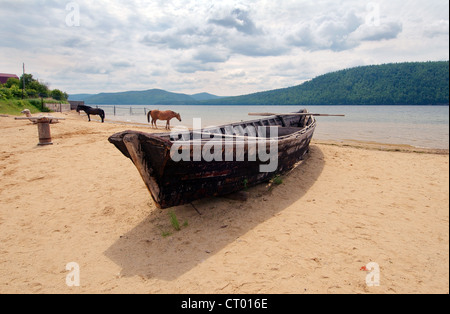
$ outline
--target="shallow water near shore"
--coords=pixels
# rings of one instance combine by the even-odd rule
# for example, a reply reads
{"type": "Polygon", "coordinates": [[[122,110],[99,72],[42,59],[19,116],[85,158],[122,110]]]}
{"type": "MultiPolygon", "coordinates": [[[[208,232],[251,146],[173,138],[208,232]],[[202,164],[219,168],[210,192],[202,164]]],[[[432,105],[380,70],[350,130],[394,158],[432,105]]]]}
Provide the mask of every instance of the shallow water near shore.
{"type": "MultiPolygon", "coordinates": [[[[345,114],[345,117],[317,117],[318,122],[314,138],[321,140],[333,140],[338,141],[351,140],[408,145],[416,147],[438,149],[449,149],[449,106],[312,106],[307,108],[311,113],[340,114],[345,114]]],[[[254,119],[258,117],[250,117],[247,113],[256,112],[264,112],[285,113],[294,112],[301,109],[294,106],[163,106],[156,107],[141,105],[119,106],[107,105],[97,105],[104,110],[109,120],[143,123],[148,123],[146,113],[152,109],[171,110],[181,113],[182,123],[175,119],[171,120],[171,126],[180,126],[193,127],[193,118],[202,118],[202,127],[254,119]]],[[[165,122],[159,121],[157,125],[164,126],[165,122]]]]}

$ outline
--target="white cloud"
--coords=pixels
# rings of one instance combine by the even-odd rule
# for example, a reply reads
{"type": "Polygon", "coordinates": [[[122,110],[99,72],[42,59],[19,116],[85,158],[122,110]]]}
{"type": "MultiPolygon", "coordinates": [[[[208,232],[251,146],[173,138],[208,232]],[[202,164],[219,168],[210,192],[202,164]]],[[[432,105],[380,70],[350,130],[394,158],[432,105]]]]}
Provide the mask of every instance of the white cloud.
{"type": "Polygon", "coordinates": [[[318,17],[311,21],[301,22],[297,27],[292,34],[288,36],[288,42],[296,46],[312,51],[329,49],[335,51],[340,51],[350,49],[358,45],[360,43],[351,40],[351,34],[357,30],[363,23],[363,19],[357,17],[355,13],[350,11],[345,13],[345,15],[339,15],[335,13],[318,17]]]}
{"type": "Polygon", "coordinates": [[[429,25],[425,26],[424,31],[424,35],[427,37],[432,38],[442,36],[449,36],[449,20],[438,20],[440,21],[436,21],[429,25]]]}
{"type": "Polygon", "coordinates": [[[376,26],[363,24],[353,33],[351,37],[355,40],[362,41],[376,41],[394,39],[401,33],[403,28],[402,24],[394,22],[384,23],[376,26]]]}
{"type": "Polygon", "coordinates": [[[377,24],[368,24],[365,19],[356,15],[355,12],[350,11],[345,13],[345,15],[338,15],[335,13],[325,16],[321,16],[310,21],[300,23],[294,31],[287,38],[288,42],[309,51],[324,50],[341,51],[351,49],[361,45],[363,41],[376,41],[392,39],[396,38],[402,32],[402,24],[397,22],[385,22],[377,24]]]}
{"type": "Polygon", "coordinates": [[[358,0],[323,0],[319,1],[295,0],[270,1],[266,0],[194,1],[182,0],[156,1],[133,0],[99,1],[73,0],[79,7],[79,27],[72,27],[66,24],[67,15],[72,13],[65,8],[70,1],[49,1],[0,0],[0,19],[2,23],[0,30],[0,71],[20,74],[23,61],[28,71],[55,87],[71,93],[92,92],[107,92],[156,88],[191,93],[204,91],[224,95],[234,95],[294,85],[328,71],[358,65],[391,62],[448,59],[448,2],[440,0],[421,1],[383,0],[362,1],[358,0]],[[378,18],[379,23],[368,23],[368,18],[378,18]]]}

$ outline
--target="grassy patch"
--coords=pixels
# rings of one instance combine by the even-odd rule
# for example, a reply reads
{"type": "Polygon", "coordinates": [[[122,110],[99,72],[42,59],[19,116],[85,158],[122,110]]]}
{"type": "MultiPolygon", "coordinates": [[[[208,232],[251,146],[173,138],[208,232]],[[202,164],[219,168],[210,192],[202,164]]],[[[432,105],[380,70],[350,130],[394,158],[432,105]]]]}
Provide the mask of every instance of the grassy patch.
{"type": "Polygon", "coordinates": [[[169,214],[171,224],[175,230],[179,231],[181,230],[179,222],[176,215],[173,211],[170,211],[169,214]]]}
{"type": "Polygon", "coordinates": [[[29,109],[31,113],[35,113],[40,112],[39,108],[35,106],[35,103],[30,101],[31,100],[17,100],[11,99],[13,100],[0,100],[0,113],[2,114],[15,115],[21,115],[21,111],[25,109],[29,109]]]}
{"type": "Polygon", "coordinates": [[[248,179],[244,179],[243,183],[244,187],[244,190],[247,191],[248,189],[248,179]]]}
{"type": "Polygon", "coordinates": [[[47,108],[43,107],[43,103],[49,103],[47,104],[55,103],[59,104],[60,103],[69,103],[66,101],[57,101],[53,99],[49,98],[45,99],[36,98],[36,99],[4,99],[0,100],[0,114],[17,115],[21,115],[21,111],[25,109],[29,109],[31,113],[46,112],[50,112],[47,108]]]}
{"type": "Polygon", "coordinates": [[[281,176],[279,175],[277,175],[273,177],[269,182],[269,192],[274,186],[275,185],[279,185],[283,184],[283,180],[281,176]]]}
{"type": "Polygon", "coordinates": [[[172,235],[172,233],[168,231],[162,231],[161,234],[163,238],[164,238],[168,237],[172,235]]]}
{"type": "MultiPolygon", "coordinates": [[[[180,225],[180,223],[176,215],[173,211],[171,211],[168,213],[170,220],[171,225],[176,231],[180,231],[181,229],[181,227],[186,227],[188,226],[188,222],[189,221],[185,220],[182,225],[180,225]]],[[[172,235],[172,232],[164,230],[161,229],[161,234],[164,238],[168,237],[172,235]]]]}
{"type": "Polygon", "coordinates": [[[279,175],[275,176],[271,181],[271,183],[277,185],[281,185],[283,182],[282,177],[279,175]]]}

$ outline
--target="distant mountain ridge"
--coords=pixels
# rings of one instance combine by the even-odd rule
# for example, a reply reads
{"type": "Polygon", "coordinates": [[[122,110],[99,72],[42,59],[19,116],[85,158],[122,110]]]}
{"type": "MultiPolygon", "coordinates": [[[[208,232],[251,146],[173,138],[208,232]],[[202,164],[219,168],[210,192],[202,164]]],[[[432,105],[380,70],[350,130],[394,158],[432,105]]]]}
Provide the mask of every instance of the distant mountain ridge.
{"type": "Polygon", "coordinates": [[[127,104],[144,105],[160,105],[183,104],[192,104],[201,101],[220,99],[222,97],[206,93],[202,93],[191,95],[170,92],[159,89],[152,89],[144,91],[132,91],[113,93],[87,94],[79,94],[69,95],[69,100],[84,100],[86,104],[95,104],[102,105],[100,104],[119,105],[127,104]]]}
{"type": "Polygon", "coordinates": [[[297,86],[240,96],[230,97],[221,97],[205,93],[190,95],[173,93],[156,89],[138,92],[108,93],[93,95],[80,94],[70,96],[69,100],[84,100],[88,104],[128,104],[169,105],[289,105],[301,106],[322,105],[449,105],[449,61],[438,61],[436,62],[418,62],[396,63],[356,67],[322,75],[297,86]]]}
{"type": "Polygon", "coordinates": [[[195,100],[200,101],[205,101],[207,100],[220,99],[225,97],[217,96],[212,94],[206,93],[201,93],[197,94],[191,95],[195,100]]]}

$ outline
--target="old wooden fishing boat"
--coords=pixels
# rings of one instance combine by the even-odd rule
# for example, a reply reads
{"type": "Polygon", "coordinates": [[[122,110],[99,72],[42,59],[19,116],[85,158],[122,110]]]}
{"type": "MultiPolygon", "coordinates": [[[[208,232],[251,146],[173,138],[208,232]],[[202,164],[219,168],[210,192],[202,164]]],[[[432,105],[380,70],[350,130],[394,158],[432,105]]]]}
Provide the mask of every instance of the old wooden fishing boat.
{"type": "Polygon", "coordinates": [[[308,153],[310,144],[316,125],[315,115],[303,110],[296,113],[273,115],[258,119],[210,128],[180,132],[153,134],[134,131],[125,131],[112,135],[109,139],[125,156],[132,159],[158,208],[166,208],[189,203],[205,197],[226,195],[266,181],[293,168],[308,153]]]}

